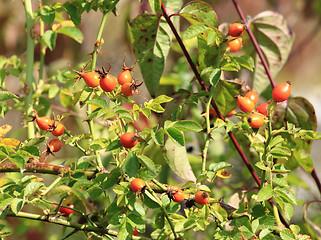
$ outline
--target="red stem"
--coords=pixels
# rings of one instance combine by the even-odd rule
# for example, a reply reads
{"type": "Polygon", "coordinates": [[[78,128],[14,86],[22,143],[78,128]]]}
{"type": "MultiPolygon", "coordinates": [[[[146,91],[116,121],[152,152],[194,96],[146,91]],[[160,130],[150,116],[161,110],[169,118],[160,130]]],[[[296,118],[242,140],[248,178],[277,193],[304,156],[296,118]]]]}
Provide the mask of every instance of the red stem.
{"type": "Polygon", "coordinates": [[[311,175],[317,185],[318,188],[320,193],[321,193],[321,184],[319,179],[316,173],[315,169],[313,169],[311,173],[311,175]]]}
{"type": "Polygon", "coordinates": [[[246,27],[247,32],[253,44],[255,49],[260,58],[267,75],[273,88],[276,86],[275,82],[272,76],[266,61],[257,41],[247,22],[241,9],[237,1],[238,0],[232,0],[238,13],[246,27]]]}
{"type": "MultiPolygon", "coordinates": [[[[165,7],[162,1],[161,2],[161,6],[163,14],[163,15],[165,19],[169,25],[179,44],[195,76],[201,86],[202,90],[209,92],[209,91],[197,70],[188,52],[183,43],[181,38],[176,30],[176,29],[171,20],[167,14],[165,7]]],[[[248,160],[237,141],[233,133],[232,132],[228,132],[228,134],[235,147],[239,153],[245,164],[249,170],[259,187],[260,185],[261,187],[261,182],[258,176],[250,164],[248,160]]],[[[218,107],[213,99],[212,98],[211,103],[215,111],[221,120],[225,121],[224,117],[218,108],[218,107]]]]}

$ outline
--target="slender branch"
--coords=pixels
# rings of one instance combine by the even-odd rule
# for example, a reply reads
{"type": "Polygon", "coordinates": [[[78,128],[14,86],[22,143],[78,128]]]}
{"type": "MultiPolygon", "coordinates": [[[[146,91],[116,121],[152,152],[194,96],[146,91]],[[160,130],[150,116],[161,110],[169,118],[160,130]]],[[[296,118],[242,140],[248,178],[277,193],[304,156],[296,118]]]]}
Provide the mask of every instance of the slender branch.
{"type": "Polygon", "coordinates": [[[79,224],[75,222],[70,222],[64,219],[54,216],[53,216],[34,214],[19,211],[16,215],[12,212],[8,212],[5,217],[16,217],[29,219],[52,223],[63,226],[68,227],[74,228],[76,230],[88,232],[94,232],[104,234],[106,234],[117,237],[117,232],[112,230],[91,226],[84,224],[79,224]]]}
{"type": "MultiPolygon", "coordinates": [[[[101,22],[97,35],[96,41],[101,41],[102,37],[103,30],[107,19],[109,15],[114,9],[116,5],[119,1],[119,0],[116,1],[115,0],[111,6],[110,6],[108,10],[103,13],[103,17],[101,21],[101,22]]],[[[95,45],[93,53],[92,68],[92,70],[94,70],[96,66],[97,55],[97,51],[99,47],[99,45],[95,45]]]]}
{"type": "Polygon", "coordinates": [[[238,13],[246,27],[247,32],[251,40],[258,55],[262,63],[268,77],[273,88],[276,86],[275,82],[272,76],[265,58],[253,33],[251,30],[250,26],[249,26],[239,5],[237,0],[232,0],[238,13]]]}
{"type": "MultiPolygon", "coordinates": [[[[209,91],[201,77],[188,52],[182,40],[167,13],[164,5],[161,1],[161,6],[164,18],[170,27],[176,38],[192,70],[193,71],[196,78],[201,86],[202,90],[209,92],[209,91]]],[[[233,133],[232,132],[228,132],[228,134],[235,147],[239,153],[245,164],[249,170],[258,185],[261,186],[261,182],[258,176],[249,162],[243,151],[237,141],[233,133]]],[[[218,108],[218,107],[213,99],[212,98],[211,103],[215,111],[221,120],[222,118],[223,122],[225,119],[224,117],[218,108]]]]}
{"type": "MultiPolygon", "coordinates": [[[[39,79],[38,83],[39,85],[43,84],[44,70],[44,59],[46,51],[46,47],[44,45],[42,41],[40,41],[40,58],[39,75],[39,79]]],[[[40,18],[39,22],[40,26],[40,39],[42,39],[44,35],[44,23],[42,19],[40,18]]],[[[42,6],[42,0],[39,0],[39,8],[43,7],[42,6]]]]}
{"type": "MultiPolygon", "coordinates": [[[[26,115],[30,115],[32,111],[31,105],[32,103],[33,88],[34,88],[33,84],[34,84],[33,68],[34,60],[34,41],[31,35],[31,30],[33,26],[32,7],[31,0],[25,0],[24,3],[26,18],[27,41],[27,52],[26,73],[26,81],[25,85],[27,94],[26,93],[25,105],[26,115]]],[[[31,122],[27,123],[28,135],[29,138],[33,138],[35,134],[34,124],[31,122]]]]}
{"type": "MultiPolygon", "coordinates": [[[[19,167],[12,163],[6,163],[0,164],[0,173],[9,172],[26,172],[39,173],[57,175],[64,175],[68,173],[72,175],[78,173],[78,172],[72,170],[68,167],[49,164],[42,163],[38,162],[33,162],[35,163],[29,163],[25,164],[25,166],[23,170],[19,168],[19,167]]],[[[94,178],[97,172],[96,171],[86,170],[80,171],[85,174],[85,176],[89,179],[94,178]]]]}
{"type": "Polygon", "coordinates": [[[209,114],[211,102],[213,93],[211,92],[208,103],[206,105],[206,138],[204,148],[202,152],[202,172],[203,174],[206,170],[206,165],[207,155],[210,139],[210,112],[209,114]]]}
{"type": "Polygon", "coordinates": [[[318,188],[320,193],[321,193],[321,185],[320,180],[317,175],[315,169],[313,169],[311,173],[311,175],[317,185],[318,188]]]}

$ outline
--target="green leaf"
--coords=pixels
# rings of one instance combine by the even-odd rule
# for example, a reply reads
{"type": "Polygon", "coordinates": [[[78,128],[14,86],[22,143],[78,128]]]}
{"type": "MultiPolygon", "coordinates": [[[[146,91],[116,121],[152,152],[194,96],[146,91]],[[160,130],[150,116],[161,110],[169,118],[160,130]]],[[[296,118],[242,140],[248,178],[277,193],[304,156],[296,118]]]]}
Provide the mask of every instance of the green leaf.
{"type": "Polygon", "coordinates": [[[80,24],[81,20],[81,14],[78,13],[78,9],[79,7],[80,10],[80,6],[78,6],[78,8],[75,5],[71,3],[67,2],[66,2],[63,6],[65,10],[69,15],[74,24],[77,26],[80,24]]]}
{"type": "Polygon", "coordinates": [[[241,56],[233,56],[234,60],[241,66],[244,68],[249,69],[247,70],[253,71],[254,67],[255,67],[253,58],[249,56],[245,55],[241,56]]]}
{"type": "Polygon", "coordinates": [[[165,129],[165,131],[172,140],[175,143],[179,146],[185,146],[185,141],[183,133],[177,129],[173,127],[168,127],[170,128],[165,129]]]}
{"type": "Polygon", "coordinates": [[[131,153],[129,153],[123,163],[122,168],[125,173],[127,173],[129,177],[132,177],[136,175],[140,167],[140,165],[137,156],[131,153]]]}
{"type": "Polygon", "coordinates": [[[217,162],[219,163],[214,163],[210,164],[209,169],[211,171],[216,172],[223,169],[232,167],[233,166],[229,163],[225,162],[217,162]]]}
{"type": "Polygon", "coordinates": [[[15,200],[14,198],[11,204],[11,210],[16,214],[21,210],[24,204],[24,200],[19,198],[15,198],[15,200]]]}
{"type": "Polygon", "coordinates": [[[154,142],[158,145],[162,146],[164,143],[164,132],[163,128],[158,129],[155,133],[154,130],[151,135],[152,138],[154,142]]]}
{"type": "Polygon", "coordinates": [[[278,195],[288,202],[294,205],[297,205],[297,201],[295,196],[293,192],[287,188],[283,187],[279,187],[279,186],[274,188],[274,193],[278,195]]]}
{"type": "Polygon", "coordinates": [[[155,13],[159,13],[163,12],[161,10],[161,0],[149,0],[149,4],[151,8],[151,10],[155,13]]]}
{"type": "Polygon", "coordinates": [[[186,4],[179,13],[179,14],[187,20],[192,24],[206,24],[212,27],[217,27],[218,23],[216,14],[210,5],[202,1],[193,1],[186,4]]]}
{"type": "Polygon", "coordinates": [[[262,188],[260,190],[258,194],[257,201],[261,202],[262,201],[268,200],[268,199],[272,198],[273,194],[273,190],[271,185],[269,184],[266,185],[262,188]]]}
{"type": "Polygon", "coordinates": [[[270,153],[273,157],[278,158],[291,156],[292,152],[291,151],[288,147],[282,146],[277,146],[279,147],[275,147],[270,150],[270,153]]]}
{"type": "Polygon", "coordinates": [[[170,139],[168,139],[165,144],[163,153],[165,158],[165,159],[172,170],[172,171],[182,178],[186,180],[189,180],[195,182],[196,178],[193,172],[187,156],[186,148],[182,146],[179,146],[176,144],[170,139]]]}
{"type": "Polygon", "coordinates": [[[108,145],[106,149],[106,151],[110,151],[120,148],[122,146],[118,138],[117,140],[115,140],[108,145]]]}
{"type": "Polygon", "coordinates": [[[210,67],[203,69],[201,73],[201,77],[204,78],[206,78],[208,75],[209,77],[208,81],[212,84],[210,85],[216,86],[216,85],[220,79],[221,75],[221,69],[210,67]]]}
{"type": "Polygon", "coordinates": [[[152,174],[156,174],[155,164],[154,163],[151,159],[144,155],[137,155],[138,160],[152,172],[152,174]]]}
{"type": "Polygon", "coordinates": [[[174,99],[173,98],[166,95],[161,95],[151,100],[153,103],[157,103],[160,104],[170,102],[174,99]]]}
{"type": "Polygon", "coordinates": [[[55,10],[49,6],[45,6],[47,5],[43,6],[40,10],[40,13],[42,21],[47,25],[51,25],[55,18],[55,10]]]}
{"type": "Polygon", "coordinates": [[[291,203],[284,203],[284,207],[283,209],[285,218],[289,221],[290,221],[294,213],[294,211],[293,207],[291,203]]]}
{"type": "Polygon", "coordinates": [[[108,175],[108,176],[107,180],[102,183],[102,187],[105,189],[107,189],[113,187],[119,180],[120,175],[121,177],[120,169],[118,168],[116,168],[112,170],[108,175]]]}
{"type": "Polygon", "coordinates": [[[145,191],[144,194],[144,201],[143,201],[146,206],[153,209],[155,208],[159,208],[160,206],[158,201],[149,191],[145,191]]]}
{"type": "Polygon", "coordinates": [[[47,30],[44,34],[42,38],[43,41],[46,46],[52,51],[53,51],[53,48],[54,50],[56,44],[57,32],[51,30],[47,30]]]}
{"type": "Polygon", "coordinates": [[[129,25],[131,39],[134,53],[140,67],[147,88],[151,95],[155,96],[158,89],[160,79],[163,72],[164,67],[166,58],[168,54],[170,45],[170,37],[165,29],[169,28],[164,22],[160,21],[160,16],[147,14],[142,14],[135,18],[129,25]]]}
{"type": "Polygon", "coordinates": [[[50,88],[48,92],[48,98],[52,99],[56,97],[58,95],[60,88],[56,85],[58,84],[52,84],[51,83],[50,88]]]}
{"type": "Polygon", "coordinates": [[[126,216],[126,218],[121,225],[119,230],[117,234],[118,239],[121,240],[128,240],[132,239],[131,234],[132,236],[133,228],[128,222],[126,219],[128,218],[126,216]]]}
{"type": "Polygon", "coordinates": [[[275,218],[271,216],[263,216],[259,218],[259,225],[257,230],[269,229],[274,230],[272,229],[277,229],[276,222],[275,218]]]}
{"type": "Polygon", "coordinates": [[[276,174],[273,179],[273,182],[279,185],[279,186],[288,187],[288,183],[286,178],[282,175],[280,174],[276,174]]]}
{"type": "MultiPolygon", "coordinates": [[[[275,77],[279,71],[280,71],[287,60],[291,50],[294,39],[293,33],[290,29],[286,21],[282,15],[278,13],[270,11],[266,11],[259,14],[252,19],[251,24],[251,28],[257,40],[269,67],[272,77],[275,77]]],[[[270,83],[267,78],[264,67],[261,63],[261,61],[255,51],[253,51],[253,47],[249,45],[249,49],[248,50],[255,54],[253,57],[255,60],[255,69],[253,79],[253,89],[257,91],[259,96],[266,88],[270,86],[270,83]]]]}
{"type": "Polygon", "coordinates": [[[163,213],[164,212],[160,212],[158,213],[157,213],[155,217],[155,222],[154,220],[156,227],[156,228],[160,229],[164,228],[165,222],[165,217],[163,213]]]}
{"type": "Polygon", "coordinates": [[[107,107],[107,100],[103,98],[95,98],[93,99],[92,99],[88,101],[87,100],[87,104],[91,104],[91,105],[102,108],[107,107]]]}
{"type": "Polygon", "coordinates": [[[269,144],[268,146],[270,149],[279,144],[285,141],[284,140],[282,137],[283,136],[277,135],[276,137],[272,138],[272,139],[269,144]]]}
{"type": "Polygon", "coordinates": [[[312,104],[306,99],[302,97],[294,97],[296,98],[292,98],[288,99],[288,106],[285,117],[286,117],[287,121],[294,123],[296,127],[300,127],[303,129],[316,131],[317,125],[317,121],[315,113],[315,110],[312,104]]]}
{"type": "Polygon", "coordinates": [[[22,156],[18,155],[11,155],[9,159],[9,160],[13,163],[18,167],[21,169],[24,169],[25,165],[25,161],[26,162],[24,158],[22,156]]]}
{"type": "Polygon", "coordinates": [[[0,212],[3,212],[14,200],[15,199],[8,196],[4,196],[6,195],[4,193],[0,199],[0,212]]]}
{"type": "Polygon", "coordinates": [[[121,195],[123,195],[128,192],[128,187],[126,187],[122,185],[117,185],[117,186],[113,188],[113,190],[116,194],[121,195]]]}
{"type": "Polygon", "coordinates": [[[295,240],[296,238],[294,234],[289,230],[291,229],[283,229],[280,234],[281,239],[284,240],[295,240]]]}
{"type": "Polygon", "coordinates": [[[82,32],[76,27],[68,26],[64,26],[66,27],[62,27],[57,30],[58,33],[63,34],[75,40],[76,42],[81,43],[82,43],[84,38],[82,32]]]}
{"type": "Polygon", "coordinates": [[[209,29],[211,28],[206,24],[194,24],[196,25],[192,25],[187,29],[185,31],[183,37],[185,39],[191,39],[198,36],[198,35],[203,33],[209,29]]]}
{"type": "Polygon", "coordinates": [[[203,129],[196,121],[190,120],[181,120],[174,123],[172,127],[173,127],[181,131],[198,132],[202,131],[203,129]]]}
{"type": "Polygon", "coordinates": [[[221,40],[225,38],[225,36],[217,29],[210,29],[200,35],[198,35],[198,50],[199,54],[198,59],[198,65],[199,69],[202,74],[202,79],[204,80],[205,84],[209,83],[210,75],[211,74],[205,74],[204,70],[208,68],[219,68],[223,71],[222,66],[228,63],[226,62],[221,62],[221,56],[225,56],[226,57],[224,54],[227,45],[221,43],[221,40]],[[210,33],[215,32],[216,36],[215,42],[213,44],[209,45],[210,38],[213,34],[210,33]]]}
{"type": "Polygon", "coordinates": [[[40,182],[31,182],[25,187],[24,192],[24,197],[27,198],[35,193],[43,187],[44,187],[44,184],[40,182]]]}
{"type": "Polygon", "coordinates": [[[11,99],[18,98],[16,95],[10,92],[1,90],[0,93],[0,102],[3,101],[11,99]]]}
{"type": "Polygon", "coordinates": [[[94,201],[102,194],[103,190],[100,188],[95,188],[91,190],[90,190],[89,194],[93,201],[94,201]]]}
{"type": "Polygon", "coordinates": [[[237,81],[226,81],[220,80],[216,86],[214,92],[214,99],[223,116],[227,115],[229,113],[234,109],[236,108],[237,104],[235,98],[235,96],[239,94],[239,90],[241,89],[242,85],[242,83],[237,81]]]}

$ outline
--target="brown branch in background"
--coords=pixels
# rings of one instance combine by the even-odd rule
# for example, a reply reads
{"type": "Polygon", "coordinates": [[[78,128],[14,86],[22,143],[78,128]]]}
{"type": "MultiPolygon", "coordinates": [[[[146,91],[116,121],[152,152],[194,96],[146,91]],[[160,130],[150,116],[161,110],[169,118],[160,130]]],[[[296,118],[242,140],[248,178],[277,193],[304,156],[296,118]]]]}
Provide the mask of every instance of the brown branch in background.
{"type": "Polygon", "coordinates": [[[307,48],[308,44],[311,44],[316,37],[317,37],[320,30],[321,19],[319,19],[316,23],[315,25],[309,33],[305,35],[304,39],[300,41],[300,42],[291,52],[289,58],[289,60],[290,62],[293,58],[294,60],[296,56],[301,54],[303,52],[302,50],[307,48]]]}

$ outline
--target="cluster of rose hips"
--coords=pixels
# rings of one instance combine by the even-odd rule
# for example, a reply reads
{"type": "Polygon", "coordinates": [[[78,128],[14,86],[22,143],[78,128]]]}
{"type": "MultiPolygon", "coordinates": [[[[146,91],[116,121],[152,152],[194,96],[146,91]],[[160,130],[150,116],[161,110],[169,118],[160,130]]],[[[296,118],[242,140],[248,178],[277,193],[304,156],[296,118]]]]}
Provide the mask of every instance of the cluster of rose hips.
{"type": "MultiPolygon", "coordinates": [[[[33,118],[32,121],[35,121],[39,128],[44,131],[51,132],[54,136],[58,137],[62,135],[64,133],[65,129],[64,125],[60,122],[58,122],[46,116],[41,116],[40,118],[35,110],[36,109],[33,109],[35,116],[30,116],[33,118]]],[[[57,152],[61,149],[62,145],[62,142],[57,138],[50,140],[47,146],[47,154],[53,154],[53,152],[57,152]]]]}
{"type": "Polygon", "coordinates": [[[74,72],[78,74],[78,78],[83,78],[85,82],[89,87],[94,88],[100,86],[101,89],[106,92],[111,92],[115,90],[117,86],[117,82],[121,86],[121,90],[122,94],[129,97],[134,95],[137,91],[137,89],[142,83],[136,85],[136,81],[132,77],[131,71],[132,72],[136,62],[131,67],[127,67],[124,60],[123,65],[123,70],[119,74],[117,78],[109,73],[111,66],[109,68],[106,72],[103,67],[102,70],[98,70],[86,72],[85,69],[87,65],[83,68],[81,72],[77,71],[73,69],[74,72]]]}
{"type": "Polygon", "coordinates": [[[229,26],[228,33],[231,37],[228,40],[227,44],[231,52],[235,52],[239,50],[242,46],[242,41],[243,41],[241,37],[243,33],[245,28],[244,24],[238,23],[234,23],[229,26]]]}
{"type": "MultiPolygon", "coordinates": [[[[258,97],[256,92],[254,90],[250,90],[244,95],[246,96],[237,96],[237,103],[240,110],[246,113],[251,113],[248,118],[248,122],[251,127],[255,129],[260,128],[264,123],[264,116],[268,118],[268,110],[269,102],[266,102],[261,104],[256,108],[256,112],[252,113],[258,101],[258,97]]],[[[285,82],[279,84],[275,86],[272,92],[272,97],[275,102],[282,102],[288,99],[290,95],[291,91],[291,85],[289,82],[285,82]]]]}

